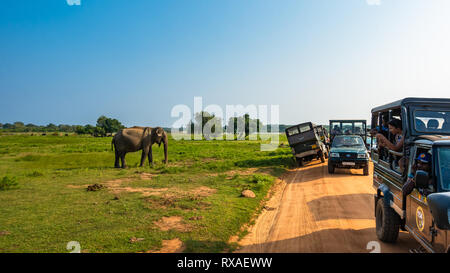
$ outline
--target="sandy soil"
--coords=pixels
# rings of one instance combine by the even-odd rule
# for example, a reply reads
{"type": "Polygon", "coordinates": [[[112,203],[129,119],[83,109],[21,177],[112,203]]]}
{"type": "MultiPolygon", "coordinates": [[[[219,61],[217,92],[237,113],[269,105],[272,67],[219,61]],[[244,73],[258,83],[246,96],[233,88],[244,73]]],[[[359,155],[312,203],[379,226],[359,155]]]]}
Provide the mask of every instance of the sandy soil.
{"type": "Polygon", "coordinates": [[[308,253],[341,252],[370,252],[374,250],[371,246],[373,241],[379,242],[381,252],[407,252],[411,248],[415,248],[419,246],[410,235],[402,231],[396,244],[388,244],[378,241],[375,232],[374,206],[373,195],[375,191],[372,187],[372,168],[369,176],[362,176],[362,170],[350,170],[338,169],[334,175],[328,174],[326,164],[313,162],[305,167],[290,171],[283,179],[282,184],[268,202],[265,209],[259,216],[254,226],[249,229],[249,234],[239,241],[240,249],[236,252],[304,252],[308,253]]]}

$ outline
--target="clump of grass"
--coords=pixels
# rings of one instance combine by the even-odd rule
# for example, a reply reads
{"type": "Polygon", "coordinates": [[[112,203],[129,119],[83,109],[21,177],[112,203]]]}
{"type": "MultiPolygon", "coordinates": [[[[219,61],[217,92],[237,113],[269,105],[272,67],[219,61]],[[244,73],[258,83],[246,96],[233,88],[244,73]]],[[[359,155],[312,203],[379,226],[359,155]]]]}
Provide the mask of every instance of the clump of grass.
{"type": "Polygon", "coordinates": [[[266,175],[259,174],[255,174],[251,177],[250,181],[254,183],[261,183],[272,182],[274,178],[266,175]]]}
{"type": "Polygon", "coordinates": [[[8,190],[10,189],[18,186],[17,178],[15,177],[4,176],[0,181],[0,190],[3,191],[8,190]]]}
{"type": "Polygon", "coordinates": [[[35,170],[35,171],[32,172],[26,175],[29,177],[39,177],[44,176],[44,174],[40,172],[35,170]]]}
{"type": "Polygon", "coordinates": [[[38,155],[27,155],[22,157],[21,157],[15,160],[16,161],[29,161],[27,162],[33,161],[37,161],[42,157],[38,155]]]}
{"type": "Polygon", "coordinates": [[[176,174],[180,173],[187,170],[185,169],[187,168],[181,167],[165,167],[161,169],[161,174],[176,174]]]}

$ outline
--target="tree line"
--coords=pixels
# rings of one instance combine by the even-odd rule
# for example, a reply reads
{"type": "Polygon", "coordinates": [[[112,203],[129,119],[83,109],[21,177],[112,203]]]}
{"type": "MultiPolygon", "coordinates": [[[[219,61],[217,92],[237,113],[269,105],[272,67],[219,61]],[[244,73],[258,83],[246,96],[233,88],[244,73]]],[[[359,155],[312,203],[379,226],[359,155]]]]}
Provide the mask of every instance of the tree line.
{"type": "MultiPolygon", "coordinates": [[[[217,137],[223,133],[233,134],[237,137],[247,137],[253,133],[260,133],[261,129],[264,125],[259,119],[253,119],[247,114],[240,116],[230,118],[225,125],[220,117],[215,116],[214,114],[203,111],[195,114],[194,118],[187,126],[190,130],[191,134],[197,133],[202,135],[206,139],[217,137]],[[204,130],[206,126],[209,126],[208,130],[204,130]]],[[[33,132],[48,133],[55,132],[74,133],[82,135],[85,134],[97,137],[104,137],[117,132],[125,127],[120,121],[102,115],[98,118],[95,126],[90,124],[84,125],[70,125],[64,124],[56,125],[52,123],[44,126],[40,125],[35,125],[31,123],[27,124],[20,122],[0,124],[0,131],[7,132],[33,132]]],[[[290,125],[277,125],[279,128],[279,132],[283,132],[290,125]]],[[[273,125],[268,125],[266,131],[271,133],[273,125]]]]}
{"type": "MultiPolygon", "coordinates": [[[[220,137],[222,133],[233,134],[235,135],[235,139],[244,137],[248,138],[250,134],[256,133],[260,133],[264,125],[260,120],[251,118],[249,114],[245,114],[241,116],[232,117],[224,124],[223,120],[212,113],[204,111],[195,113],[194,118],[187,126],[191,134],[197,134],[201,135],[206,139],[211,139],[216,137],[220,137]]],[[[267,125],[266,132],[270,132],[275,131],[273,126],[278,126],[279,132],[283,132],[289,125],[267,125]]],[[[185,128],[179,128],[182,130],[185,128]]]]}
{"type": "Polygon", "coordinates": [[[40,125],[35,125],[31,123],[25,124],[19,121],[18,122],[10,123],[0,124],[1,131],[6,132],[43,132],[41,133],[60,132],[82,134],[86,134],[91,135],[97,137],[104,137],[113,134],[121,129],[126,128],[117,119],[113,119],[102,115],[98,118],[95,126],[89,124],[85,125],[68,125],[64,124],[56,125],[52,123],[44,126],[40,125]]]}

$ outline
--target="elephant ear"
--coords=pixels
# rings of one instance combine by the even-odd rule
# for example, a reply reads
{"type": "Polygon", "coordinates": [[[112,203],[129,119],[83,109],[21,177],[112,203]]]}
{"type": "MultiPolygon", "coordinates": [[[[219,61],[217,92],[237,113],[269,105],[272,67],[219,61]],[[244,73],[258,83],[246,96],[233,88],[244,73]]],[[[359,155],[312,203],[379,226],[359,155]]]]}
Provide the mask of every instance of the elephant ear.
{"type": "Polygon", "coordinates": [[[161,141],[157,141],[159,137],[160,140],[164,131],[163,132],[162,128],[158,127],[156,128],[154,128],[151,132],[151,137],[152,143],[158,143],[159,147],[161,143],[161,141]]]}

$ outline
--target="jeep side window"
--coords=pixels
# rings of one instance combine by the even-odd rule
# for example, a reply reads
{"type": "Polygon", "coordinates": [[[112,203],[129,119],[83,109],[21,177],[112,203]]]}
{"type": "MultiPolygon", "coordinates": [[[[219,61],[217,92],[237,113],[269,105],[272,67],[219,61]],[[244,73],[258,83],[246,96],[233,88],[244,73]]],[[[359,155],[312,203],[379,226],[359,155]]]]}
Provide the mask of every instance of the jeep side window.
{"type": "Polygon", "coordinates": [[[439,179],[441,186],[441,188],[445,191],[450,191],[450,148],[448,147],[440,147],[438,150],[438,155],[439,159],[438,161],[439,179]]]}
{"type": "Polygon", "coordinates": [[[409,164],[408,177],[410,179],[414,179],[417,170],[426,171],[429,175],[429,185],[427,189],[417,189],[420,193],[426,196],[427,195],[435,191],[436,188],[434,184],[436,182],[432,178],[432,169],[431,150],[429,149],[418,147],[415,152],[411,154],[411,159],[409,164]]]}
{"type": "Polygon", "coordinates": [[[401,175],[404,171],[405,163],[407,159],[403,156],[404,144],[404,140],[400,109],[394,109],[389,111],[378,113],[378,125],[375,131],[371,132],[376,136],[379,155],[379,159],[387,163],[390,169],[401,175]],[[385,123],[387,119],[389,122],[385,123]]]}

